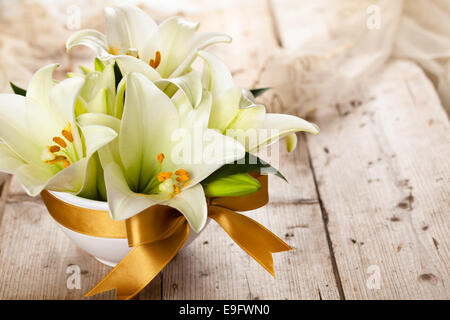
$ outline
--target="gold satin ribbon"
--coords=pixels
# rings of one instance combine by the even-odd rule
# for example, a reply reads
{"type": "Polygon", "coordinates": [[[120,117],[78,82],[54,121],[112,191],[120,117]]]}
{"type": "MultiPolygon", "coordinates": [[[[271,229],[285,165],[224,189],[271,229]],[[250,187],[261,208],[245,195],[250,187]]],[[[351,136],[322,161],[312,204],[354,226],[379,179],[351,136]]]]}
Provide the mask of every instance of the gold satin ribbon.
{"type": "MultiPolygon", "coordinates": [[[[126,255],[86,296],[97,294],[109,290],[116,289],[116,298],[121,299],[130,299],[140,292],[174,257],[182,247],[188,236],[190,228],[184,216],[174,208],[162,205],[155,205],[124,221],[116,221],[110,218],[109,212],[82,208],[65,203],[53,196],[48,191],[42,191],[41,196],[49,212],[56,221],[67,228],[91,236],[111,238],[128,238],[129,246],[135,248],[126,255]]],[[[208,198],[208,216],[216,221],[236,243],[259,263],[270,273],[275,276],[273,264],[272,253],[290,250],[289,246],[263,226],[246,216],[234,211],[253,210],[263,206],[268,202],[268,176],[253,174],[263,187],[257,192],[249,195],[237,197],[224,197],[208,198]]]]}

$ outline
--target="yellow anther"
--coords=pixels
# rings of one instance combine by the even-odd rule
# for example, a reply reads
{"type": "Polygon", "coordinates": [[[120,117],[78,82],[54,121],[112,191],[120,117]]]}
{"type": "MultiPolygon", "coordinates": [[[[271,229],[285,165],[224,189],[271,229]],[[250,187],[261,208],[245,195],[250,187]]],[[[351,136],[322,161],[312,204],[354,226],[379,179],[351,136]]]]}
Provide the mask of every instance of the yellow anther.
{"type": "Polygon", "coordinates": [[[109,49],[109,53],[113,55],[117,55],[119,54],[119,50],[116,48],[112,46],[110,46],[109,49]]]}
{"type": "Polygon", "coordinates": [[[60,151],[60,147],[55,145],[51,145],[53,146],[48,147],[48,151],[52,153],[54,153],[60,151]]]}
{"type": "Polygon", "coordinates": [[[62,155],[60,155],[56,156],[53,160],[49,160],[45,162],[51,164],[56,164],[62,162],[66,163],[67,162],[68,162],[70,166],[70,162],[67,159],[67,157],[62,155]]]}
{"type": "Polygon", "coordinates": [[[156,51],[155,54],[155,59],[150,59],[149,64],[149,65],[155,69],[158,67],[161,61],[161,55],[160,51],[156,51]]]}
{"type": "Polygon", "coordinates": [[[173,186],[174,190],[174,194],[176,194],[180,193],[180,188],[177,186],[175,185],[173,186]]]}
{"type": "Polygon", "coordinates": [[[70,162],[66,159],[63,164],[63,168],[68,168],[66,167],[70,166],[70,162]]]}
{"type": "Polygon", "coordinates": [[[68,147],[67,146],[66,142],[60,137],[53,137],[53,139],[52,140],[61,147],[64,148],[68,147]]]}
{"type": "Polygon", "coordinates": [[[190,179],[190,177],[187,173],[186,175],[182,175],[177,177],[176,180],[179,182],[184,182],[190,179]]]}
{"type": "Polygon", "coordinates": [[[187,171],[183,169],[179,169],[175,171],[175,174],[179,176],[185,175],[189,175],[187,171]]]}
{"type": "Polygon", "coordinates": [[[69,142],[73,142],[74,141],[73,136],[71,132],[64,129],[65,130],[61,130],[63,131],[61,132],[64,138],[66,138],[69,142]]]}
{"type": "Polygon", "coordinates": [[[157,177],[159,182],[163,182],[167,179],[172,177],[172,172],[160,172],[157,177]]]}
{"type": "Polygon", "coordinates": [[[186,182],[181,186],[184,188],[188,186],[191,182],[192,181],[188,181],[186,182]]]}
{"type": "Polygon", "coordinates": [[[162,163],[165,157],[163,153],[161,153],[157,155],[157,159],[160,164],[162,163]]]}

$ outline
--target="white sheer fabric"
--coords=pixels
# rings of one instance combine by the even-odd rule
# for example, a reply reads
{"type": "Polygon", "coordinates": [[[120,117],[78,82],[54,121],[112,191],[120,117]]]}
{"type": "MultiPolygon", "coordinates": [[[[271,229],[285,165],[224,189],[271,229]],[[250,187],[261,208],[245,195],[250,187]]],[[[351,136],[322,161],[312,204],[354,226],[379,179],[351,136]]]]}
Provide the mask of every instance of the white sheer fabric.
{"type": "Polygon", "coordinates": [[[304,23],[304,28],[299,33],[297,27],[295,34],[289,27],[289,21],[282,21],[283,17],[278,16],[281,29],[284,49],[274,55],[268,62],[262,77],[262,84],[276,86],[278,95],[283,99],[285,107],[304,115],[322,105],[332,103],[364,80],[365,76],[377,70],[391,57],[411,59],[420,65],[433,82],[447,111],[450,112],[450,0],[327,0],[309,1],[302,0],[296,3],[302,10],[296,10],[295,24],[304,23]],[[271,80],[264,81],[264,75],[270,75],[271,80]],[[286,27],[283,31],[283,22],[286,27]]]}

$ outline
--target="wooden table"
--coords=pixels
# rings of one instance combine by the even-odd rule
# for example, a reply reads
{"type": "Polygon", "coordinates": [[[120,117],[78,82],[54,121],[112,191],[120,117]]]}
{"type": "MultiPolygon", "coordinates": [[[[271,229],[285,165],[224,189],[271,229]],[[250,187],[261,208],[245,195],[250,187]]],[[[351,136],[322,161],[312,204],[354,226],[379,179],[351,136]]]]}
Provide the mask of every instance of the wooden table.
{"type": "MultiPolygon", "coordinates": [[[[251,216],[285,240],[294,250],[274,255],[277,278],[273,278],[235,244],[216,223],[211,223],[192,245],[184,249],[135,299],[450,299],[450,149],[449,122],[432,85],[419,67],[409,61],[391,61],[359,89],[366,98],[360,101],[336,101],[338,105],[320,106],[313,119],[322,129],[318,136],[299,136],[299,146],[291,155],[281,150],[280,168],[290,181],[289,185],[271,176],[270,203],[264,208],[251,212],[251,216]]],[[[52,222],[40,198],[33,199],[25,195],[15,179],[9,179],[3,186],[0,203],[0,299],[79,299],[110,270],[73,245],[52,222]],[[68,289],[66,284],[72,265],[79,266],[81,274],[81,289],[68,289]]],[[[229,1],[220,8],[187,15],[190,20],[202,22],[201,29],[226,32],[233,37],[233,44],[214,47],[232,69],[238,84],[248,88],[258,84],[258,70],[276,48],[293,46],[291,39],[297,27],[295,2],[285,0],[255,1],[229,1]]],[[[96,295],[91,299],[112,299],[114,292],[96,295]]],[[[270,103],[273,92],[262,96],[262,102],[270,103]]],[[[271,105],[268,110],[283,111],[281,105],[271,105]]]]}

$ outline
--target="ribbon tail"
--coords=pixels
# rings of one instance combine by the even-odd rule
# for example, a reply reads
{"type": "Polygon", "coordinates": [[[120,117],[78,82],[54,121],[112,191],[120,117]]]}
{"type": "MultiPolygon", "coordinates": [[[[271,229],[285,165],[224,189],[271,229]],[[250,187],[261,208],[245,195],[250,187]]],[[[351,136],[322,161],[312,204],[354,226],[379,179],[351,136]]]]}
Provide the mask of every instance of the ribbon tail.
{"type": "Polygon", "coordinates": [[[174,257],[182,247],[189,234],[189,224],[185,222],[169,237],[165,239],[136,247],[123,259],[93,288],[85,295],[86,297],[114,289],[116,289],[116,298],[122,300],[128,300],[132,298],[137,294],[150,282],[156,277],[159,273],[174,257]]]}
{"type": "Polygon", "coordinates": [[[279,238],[263,226],[254,220],[244,215],[237,213],[232,210],[223,207],[215,206],[210,206],[208,214],[213,219],[219,224],[238,245],[252,257],[274,277],[275,277],[272,254],[273,253],[291,250],[292,248],[279,238]]]}

